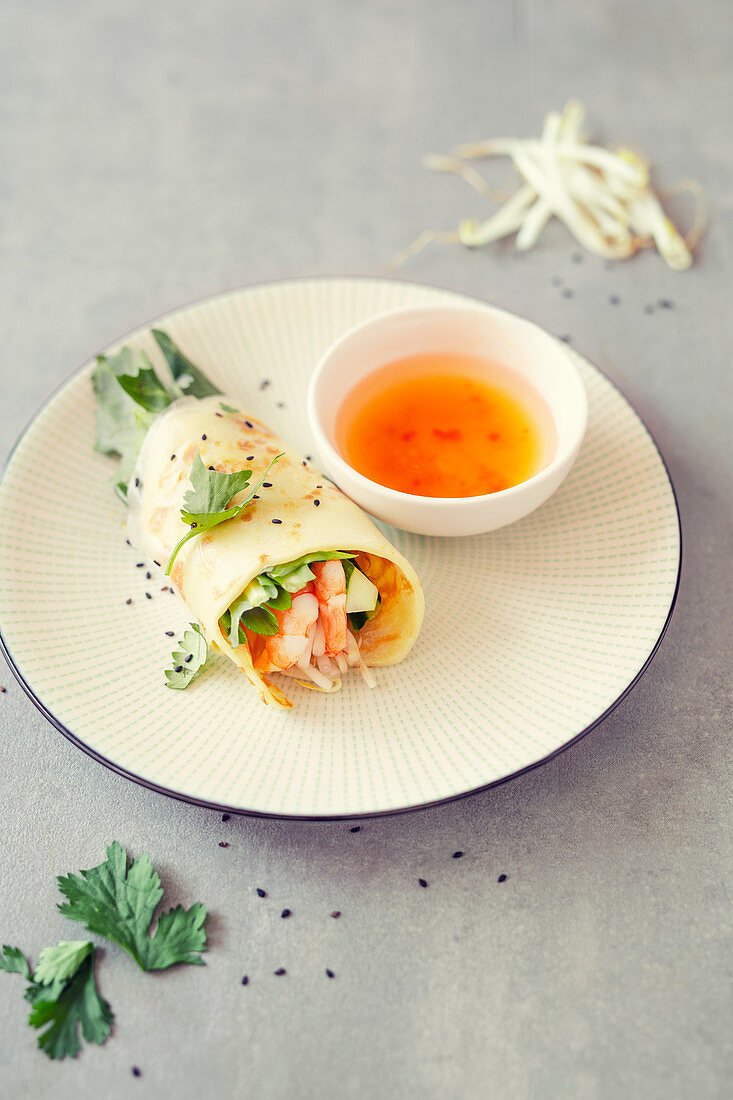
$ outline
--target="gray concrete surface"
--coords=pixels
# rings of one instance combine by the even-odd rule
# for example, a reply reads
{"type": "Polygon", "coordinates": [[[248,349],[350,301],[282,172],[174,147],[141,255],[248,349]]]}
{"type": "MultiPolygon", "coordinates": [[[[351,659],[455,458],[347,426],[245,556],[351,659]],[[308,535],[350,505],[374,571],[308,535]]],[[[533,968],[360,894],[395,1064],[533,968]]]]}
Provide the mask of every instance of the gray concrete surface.
{"type": "Polygon", "coordinates": [[[711,203],[710,231],[696,267],[680,276],[650,253],[608,270],[554,226],[533,252],[518,259],[509,244],[470,253],[436,245],[402,269],[402,277],[471,292],[566,334],[621,387],[646,419],[662,450],[678,493],[684,532],[684,572],[677,609],[658,656],[634,691],[591,735],[547,765],[501,788],[444,807],[365,823],[295,823],[235,818],[167,800],[106,771],[72,746],[36,712],[6,669],[0,676],[1,747],[0,942],[18,943],[35,958],[42,946],[79,933],[55,912],[55,875],[98,863],[109,840],[153,852],[172,902],[203,900],[212,908],[208,964],[146,977],[115,947],[104,948],[98,978],[118,1017],[114,1037],[71,1062],[53,1064],[37,1051],[17,978],[0,973],[0,1093],[5,1097],[251,1097],[260,1100],[400,1100],[404,1098],[702,1098],[730,1096],[731,608],[731,142],[733,20],[726,0],[617,2],[347,0],[212,0],[208,3],[7,0],[0,13],[1,457],[37,407],[74,366],[127,330],[181,303],[233,286],[304,274],[380,273],[386,260],[427,225],[448,228],[484,206],[460,181],[426,173],[419,157],[469,138],[537,133],[545,112],[575,95],[588,105],[592,130],[604,141],[628,141],[649,153],[662,186],[689,174],[703,181],[711,203]]]}

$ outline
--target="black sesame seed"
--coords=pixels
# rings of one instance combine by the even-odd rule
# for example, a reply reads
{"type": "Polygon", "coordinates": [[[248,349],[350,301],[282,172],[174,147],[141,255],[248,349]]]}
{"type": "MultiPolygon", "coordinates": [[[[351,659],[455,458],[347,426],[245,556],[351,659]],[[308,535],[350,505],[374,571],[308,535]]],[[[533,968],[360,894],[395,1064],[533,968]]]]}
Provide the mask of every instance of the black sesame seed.
{"type": "Polygon", "coordinates": [[[361,826],[357,825],[358,826],[351,827],[350,830],[351,833],[356,833],[360,832],[361,828],[361,826]]]}
{"type": "Polygon", "coordinates": [[[620,297],[617,295],[611,295],[609,299],[610,304],[615,305],[620,304],[620,297]]]}
{"type": "Polygon", "coordinates": [[[173,461],[176,457],[176,455],[174,454],[172,454],[170,460],[171,461],[173,461]]]}
{"type": "Polygon", "coordinates": [[[146,598],[150,600],[152,599],[152,595],[148,592],[145,592],[145,594],[146,598]]]}
{"type": "Polygon", "coordinates": [[[271,384],[269,379],[263,379],[260,384],[259,388],[260,390],[264,390],[268,388],[271,384]]]}
{"type": "Polygon", "coordinates": [[[154,564],[160,568],[161,567],[161,563],[154,559],[154,564]]]}
{"type": "Polygon", "coordinates": [[[428,884],[427,881],[423,878],[419,878],[418,881],[420,886],[424,888],[428,888],[428,884]]]}
{"type": "Polygon", "coordinates": [[[124,602],[128,605],[131,605],[133,601],[131,600],[133,599],[129,598],[124,602]]]}
{"type": "Polygon", "coordinates": [[[253,455],[249,455],[251,456],[247,456],[246,460],[249,461],[253,461],[255,456],[253,455]]]}
{"type": "Polygon", "coordinates": [[[331,912],[330,916],[335,919],[339,919],[341,915],[341,911],[335,910],[331,912]]]}
{"type": "Polygon", "coordinates": [[[316,485],[315,489],[322,489],[323,487],[323,486],[319,484],[320,485],[316,485]]]}
{"type": "Polygon", "coordinates": [[[572,338],[569,334],[564,334],[559,337],[559,338],[562,342],[569,343],[571,342],[572,338]]]}
{"type": "Polygon", "coordinates": [[[130,539],[125,539],[125,541],[128,546],[132,546],[130,539]]]}
{"type": "Polygon", "coordinates": [[[174,671],[177,673],[183,672],[182,665],[177,665],[179,666],[176,666],[174,671]]]}
{"type": "Polygon", "coordinates": [[[132,1066],[131,1071],[133,1076],[138,1077],[142,1076],[141,1075],[141,1070],[136,1066],[132,1066]]]}
{"type": "Polygon", "coordinates": [[[222,822],[225,822],[230,820],[231,815],[228,813],[224,813],[221,818],[222,822]]]}
{"type": "Polygon", "coordinates": [[[267,897],[267,893],[264,889],[260,888],[256,888],[256,892],[259,897],[263,898],[267,897]]]}
{"type": "Polygon", "coordinates": [[[204,432],[201,437],[203,441],[206,441],[207,437],[207,436],[204,432]]]}
{"type": "Polygon", "coordinates": [[[278,519],[272,519],[272,523],[277,525],[282,524],[282,520],[278,519]]]}
{"type": "Polygon", "coordinates": [[[249,984],[249,979],[247,975],[244,975],[241,980],[241,984],[245,986],[249,984]]]}
{"type": "Polygon", "coordinates": [[[569,288],[564,288],[562,291],[562,296],[567,299],[574,297],[574,291],[569,288]]]}
{"type": "Polygon", "coordinates": [[[229,843],[224,841],[220,841],[218,845],[220,847],[225,848],[229,847],[229,843]]]}
{"type": "Polygon", "coordinates": [[[285,402],[280,401],[278,402],[277,403],[277,407],[280,408],[285,408],[285,402]]]}
{"type": "Polygon", "coordinates": [[[287,908],[284,908],[281,913],[281,917],[282,919],[286,919],[291,916],[291,910],[287,908]]]}
{"type": "Polygon", "coordinates": [[[312,461],[312,456],[307,455],[305,456],[307,461],[312,461]]]}
{"type": "Polygon", "coordinates": [[[508,876],[504,873],[503,873],[498,876],[497,883],[502,883],[507,880],[508,876]]]}
{"type": "Polygon", "coordinates": [[[169,637],[173,637],[174,635],[174,631],[166,631],[165,634],[169,637]]]}
{"type": "Polygon", "coordinates": [[[271,487],[273,483],[263,482],[262,487],[266,488],[271,487]]]}
{"type": "Polygon", "coordinates": [[[219,412],[216,412],[215,415],[220,418],[223,418],[223,413],[219,412]]]}
{"type": "Polygon", "coordinates": [[[189,654],[185,659],[185,662],[188,663],[192,660],[193,656],[193,654],[189,654]]]}
{"type": "Polygon", "coordinates": [[[327,976],[329,979],[333,979],[335,977],[335,973],[329,968],[326,968],[325,972],[327,976]]]}
{"type": "Polygon", "coordinates": [[[254,500],[258,500],[260,499],[259,495],[254,495],[252,499],[254,500]]]}
{"type": "Polygon", "coordinates": [[[305,467],[307,464],[307,463],[304,459],[301,464],[305,467]]]}
{"type": "Polygon", "coordinates": [[[192,529],[197,528],[198,524],[195,522],[190,525],[192,529]]]}
{"type": "Polygon", "coordinates": [[[281,967],[274,971],[275,976],[282,976],[286,974],[287,973],[285,968],[281,967]]]}
{"type": "Polygon", "coordinates": [[[137,568],[143,568],[144,566],[144,562],[139,562],[135,564],[137,568]]]}
{"type": "Polygon", "coordinates": [[[140,485],[140,479],[137,477],[136,476],[134,483],[135,487],[139,487],[140,485]]]}
{"type": "Polygon", "coordinates": [[[247,420],[245,420],[245,424],[248,428],[252,428],[254,427],[253,423],[247,420]]]}
{"type": "Polygon", "coordinates": [[[207,468],[211,471],[215,471],[215,467],[212,465],[211,465],[207,468]]]}
{"type": "Polygon", "coordinates": [[[320,506],[321,501],[318,499],[314,499],[314,501],[313,502],[316,507],[320,506]]]}
{"type": "Polygon", "coordinates": [[[461,851],[455,851],[452,856],[453,859],[458,859],[463,857],[464,853],[461,851]]]}
{"type": "Polygon", "coordinates": [[[674,304],[671,300],[667,299],[659,299],[657,304],[660,308],[665,309],[674,309],[674,304]]]}
{"type": "Polygon", "coordinates": [[[152,575],[149,571],[145,573],[146,579],[152,579],[152,575]]]}

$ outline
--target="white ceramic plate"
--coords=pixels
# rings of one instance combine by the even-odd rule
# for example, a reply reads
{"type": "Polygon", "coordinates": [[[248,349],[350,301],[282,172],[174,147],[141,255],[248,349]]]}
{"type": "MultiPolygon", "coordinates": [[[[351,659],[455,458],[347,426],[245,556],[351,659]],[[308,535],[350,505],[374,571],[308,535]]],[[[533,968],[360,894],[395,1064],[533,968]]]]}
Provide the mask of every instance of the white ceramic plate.
{"type": "MultiPolygon", "coordinates": [[[[125,543],[124,510],[111,491],[115,462],[93,453],[92,363],[78,371],[42,409],[18,443],[0,486],[0,613],[3,647],[19,680],[49,720],[89,754],[131,779],[177,797],[226,809],[268,815],[327,817],[391,812],[446,800],[506,779],[553,755],[596,724],[624,695],[649,662],[664,632],[675,599],[680,563],[679,519],[672,487],[651,435],[619,392],[589,362],[579,361],[590,403],[589,429],[578,462],[549,503],[517,524],[488,535],[454,540],[414,536],[386,527],[389,536],[415,566],[425,587],[427,611],[420,639],[404,664],[377,672],[378,687],[371,691],[357,678],[331,698],[286,683],[295,707],[287,712],[260,704],[239,670],[220,657],[184,692],[166,690],[163,674],[172,645],[189,618],[159,571],[125,543]]],[[[349,327],[385,309],[466,299],[443,291],[396,281],[316,278],[239,290],[176,312],[158,322],[231,395],[307,454],[312,450],[304,410],[308,377],[326,347],[349,327]]],[[[160,360],[146,327],[124,340],[160,360]]]]}

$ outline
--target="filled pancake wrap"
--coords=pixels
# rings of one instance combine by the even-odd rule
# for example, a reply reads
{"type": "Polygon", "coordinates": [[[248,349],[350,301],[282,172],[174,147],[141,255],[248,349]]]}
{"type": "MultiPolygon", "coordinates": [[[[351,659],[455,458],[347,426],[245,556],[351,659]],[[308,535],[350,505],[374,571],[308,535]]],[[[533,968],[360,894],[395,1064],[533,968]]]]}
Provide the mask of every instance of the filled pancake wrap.
{"type": "MultiPolygon", "coordinates": [[[[272,433],[268,427],[245,412],[233,411],[228,399],[219,395],[196,399],[187,396],[176,401],[158,416],[148,431],[128,491],[130,537],[137,546],[165,568],[177,544],[189,530],[181,516],[185,494],[191,487],[191,470],[198,454],[205,467],[227,474],[251,468],[253,487],[279,454],[256,498],[241,514],[187,541],[176,555],[170,580],[203,630],[208,646],[225,655],[243,671],[264,702],[292,706],[284,694],[268,677],[267,638],[246,630],[246,639],[234,646],[220,621],[256,578],[297,559],[326,552],[354,555],[352,561],[379,591],[378,611],[353,633],[358,643],[358,662],[369,667],[399,663],[411,649],[422,623],[424,603],[421,585],[413,568],[365,514],[313,466],[272,433]]],[[[243,492],[230,503],[236,504],[247,495],[243,492]]]]}

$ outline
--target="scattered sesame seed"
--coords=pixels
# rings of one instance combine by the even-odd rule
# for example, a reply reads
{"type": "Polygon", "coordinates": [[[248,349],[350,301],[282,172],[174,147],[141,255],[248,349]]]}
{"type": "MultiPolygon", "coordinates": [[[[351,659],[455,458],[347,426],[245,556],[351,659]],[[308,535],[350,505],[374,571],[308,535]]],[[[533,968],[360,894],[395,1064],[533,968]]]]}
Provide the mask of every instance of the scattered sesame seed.
{"type": "Polygon", "coordinates": [[[139,562],[135,564],[137,568],[141,568],[144,567],[144,562],[139,562]]]}
{"type": "Polygon", "coordinates": [[[182,665],[177,665],[179,666],[176,666],[174,671],[177,673],[183,672],[182,665]]]}
{"type": "Polygon", "coordinates": [[[615,305],[621,304],[620,303],[620,297],[617,295],[611,295],[609,299],[610,304],[615,305]]]}
{"type": "Polygon", "coordinates": [[[139,477],[136,477],[134,483],[135,487],[139,487],[140,485],[140,481],[139,477]]]}
{"type": "Polygon", "coordinates": [[[562,290],[562,296],[567,299],[574,297],[574,291],[567,287],[562,290]]]}
{"type": "Polygon", "coordinates": [[[215,416],[220,417],[218,418],[223,418],[223,413],[217,411],[216,413],[215,411],[215,416]]]}
{"type": "Polygon", "coordinates": [[[215,467],[212,465],[211,465],[207,468],[211,471],[215,471],[215,467]]]}
{"type": "Polygon", "coordinates": [[[269,379],[263,379],[260,384],[259,388],[260,390],[264,390],[268,388],[269,387],[271,383],[269,379]]]}
{"type": "Polygon", "coordinates": [[[314,506],[319,507],[321,502],[320,500],[316,498],[313,502],[314,506]]]}
{"type": "Polygon", "coordinates": [[[263,482],[263,487],[265,488],[272,487],[272,484],[274,483],[263,482]]]}
{"type": "Polygon", "coordinates": [[[331,979],[335,977],[335,974],[330,968],[326,968],[325,972],[328,978],[331,979]]]}
{"type": "Polygon", "coordinates": [[[312,456],[308,455],[306,455],[306,460],[310,462],[311,460],[312,462],[312,456]]]}
{"type": "Polygon", "coordinates": [[[254,495],[252,499],[254,500],[258,500],[260,499],[259,495],[254,495]]]}
{"type": "Polygon", "coordinates": [[[251,456],[247,456],[246,460],[249,461],[253,461],[255,456],[253,455],[249,455],[251,456]]]}
{"type": "Polygon", "coordinates": [[[154,564],[160,568],[161,567],[161,563],[154,559],[154,564]]]}
{"type": "Polygon", "coordinates": [[[229,843],[224,841],[220,841],[218,845],[220,847],[225,848],[229,847],[229,843]]]}
{"type": "Polygon", "coordinates": [[[145,594],[146,598],[150,600],[152,599],[152,595],[148,592],[145,592],[145,594]]]}
{"type": "Polygon", "coordinates": [[[128,546],[132,546],[130,539],[126,538],[125,541],[128,546]]]}
{"type": "Polygon", "coordinates": [[[428,884],[427,881],[423,878],[419,878],[418,881],[420,886],[424,888],[428,888],[428,884]]]}
{"type": "Polygon", "coordinates": [[[277,407],[280,408],[285,408],[285,402],[280,401],[278,402],[277,403],[277,407]]]}
{"type": "Polygon", "coordinates": [[[360,831],[361,830],[361,826],[357,825],[358,826],[351,827],[350,830],[351,833],[356,833],[360,831]]]}
{"type": "Polygon", "coordinates": [[[503,873],[498,876],[497,883],[502,883],[507,880],[508,876],[504,873],[503,873]]]}
{"type": "Polygon", "coordinates": [[[166,631],[165,634],[169,637],[174,637],[174,631],[166,631]]]}
{"type": "Polygon", "coordinates": [[[193,654],[189,654],[185,659],[185,662],[188,663],[192,660],[193,656],[193,654]]]}
{"type": "Polygon", "coordinates": [[[127,605],[131,605],[133,601],[132,602],[132,598],[127,598],[125,602],[127,605]]]}
{"type": "Polygon", "coordinates": [[[231,815],[228,813],[224,813],[221,818],[222,822],[225,822],[230,820],[231,815]]]}
{"type": "Polygon", "coordinates": [[[463,857],[464,853],[461,851],[455,851],[452,856],[453,859],[458,859],[463,857]]]}
{"type": "Polygon", "coordinates": [[[207,436],[204,432],[201,437],[203,441],[206,441],[207,437],[207,436]]]}
{"type": "Polygon", "coordinates": [[[339,919],[341,915],[341,911],[335,910],[331,912],[330,916],[335,919],[339,919]]]}
{"type": "Polygon", "coordinates": [[[172,454],[170,460],[171,461],[173,461],[176,457],[176,455],[174,454],[172,454]]]}
{"type": "Polygon", "coordinates": [[[190,525],[192,529],[195,528],[197,528],[198,524],[195,522],[190,525]]]}
{"type": "Polygon", "coordinates": [[[145,573],[146,579],[152,579],[152,575],[149,571],[145,573]]]}
{"type": "Polygon", "coordinates": [[[132,1066],[131,1071],[133,1076],[138,1077],[142,1076],[141,1075],[141,1070],[136,1066],[132,1066]]]}
{"type": "Polygon", "coordinates": [[[657,304],[660,308],[667,309],[674,309],[674,304],[671,300],[667,299],[659,299],[657,304]]]}
{"type": "Polygon", "coordinates": [[[291,912],[293,912],[288,908],[284,908],[281,913],[281,917],[282,919],[286,919],[291,916],[291,912]]]}
{"type": "Polygon", "coordinates": [[[302,466],[304,466],[304,468],[307,464],[308,463],[304,460],[302,460],[302,466]]]}
{"type": "Polygon", "coordinates": [[[7,689],[3,686],[0,686],[0,694],[2,694],[6,693],[7,689]]]}
{"type": "Polygon", "coordinates": [[[272,519],[271,523],[278,525],[278,524],[282,524],[282,520],[278,519],[272,519]]]}
{"type": "Polygon", "coordinates": [[[248,975],[244,975],[241,980],[241,984],[244,986],[248,985],[249,981],[248,975]]]}
{"type": "Polygon", "coordinates": [[[247,420],[245,420],[245,423],[248,428],[252,428],[254,427],[253,423],[247,420]]]}
{"type": "Polygon", "coordinates": [[[260,888],[256,888],[256,892],[259,897],[263,898],[267,897],[267,893],[264,889],[260,888]]]}
{"type": "Polygon", "coordinates": [[[287,973],[285,968],[281,967],[274,971],[275,976],[282,976],[286,974],[287,973]]]}
{"type": "Polygon", "coordinates": [[[322,489],[323,487],[323,486],[319,484],[320,485],[316,485],[316,489],[322,489]]]}

